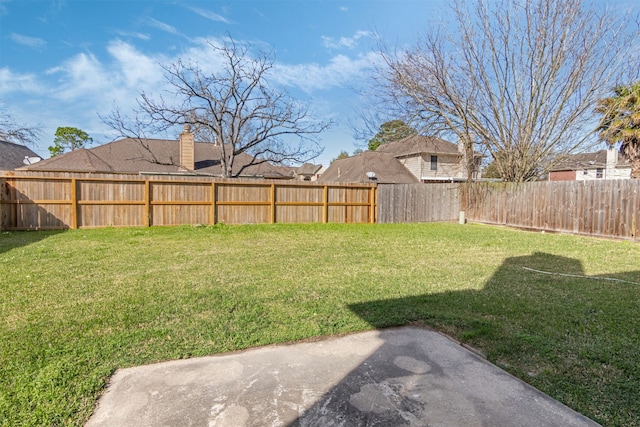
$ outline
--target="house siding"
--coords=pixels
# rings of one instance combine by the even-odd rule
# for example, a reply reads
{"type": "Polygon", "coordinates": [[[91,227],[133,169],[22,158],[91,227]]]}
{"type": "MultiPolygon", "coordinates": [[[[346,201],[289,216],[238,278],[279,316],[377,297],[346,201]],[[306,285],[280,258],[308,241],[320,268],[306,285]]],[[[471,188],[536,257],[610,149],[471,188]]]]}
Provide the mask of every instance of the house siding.
{"type": "Polygon", "coordinates": [[[609,180],[614,179],[630,179],[630,168],[614,168],[610,169],[606,168],[603,168],[602,177],[600,178],[597,177],[597,169],[586,169],[587,173],[585,175],[584,170],[575,171],[577,181],[585,181],[607,179],[609,180]]]}
{"type": "Polygon", "coordinates": [[[423,169],[428,168],[428,165],[423,165],[423,162],[420,156],[411,156],[413,157],[400,158],[398,159],[411,173],[413,175],[420,180],[423,169]]]}
{"type": "Polygon", "coordinates": [[[455,155],[448,155],[438,154],[437,169],[434,171],[430,170],[430,163],[432,154],[426,153],[421,157],[423,164],[422,173],[420,177],[422,179],[438,179],[461,178],[464,176],[460,173],[461,169],[459,161],[459,156],[455,155]]]}
{"type": "Polygon", "coordinates": [[[563,171],[551,171],[549,175],[549,181],[562,181],[569,180],[573,181],[576,180],[576,171],[570,170],[567,170],[563,171]]]}
{"type": "Polygon", "coordinates": [[[630,167],[627,167],[623,168],[618,168],[608,169],[605,171],[606,177],[606,179],[630,179],[631,177],[631,169],[630,167]]]}
{"type": "Polygon", "coordinates": [[[581,181],[604,180],[630,179],[631,175],[631,169],[629,163],[622,158],[617,149],[613,148],[607,150],[603,150],[593,153],[584,153],[571,156],[564,160],[559,168],[560,170],[551,171],[549,175],[549,181],[572,180],[581,181]],[[600,174],[597,173],[600,169],[600,174]]]}
{"type": "Polygon", "coordinates": [[[605,171],[603,167],[602,170],[602,175],[599,179],[597,176],[597,169],[576,170],[575,173],[575,180],[578,181],[584,181],[600,179],[604,179],[605,175],[605,171]]]}

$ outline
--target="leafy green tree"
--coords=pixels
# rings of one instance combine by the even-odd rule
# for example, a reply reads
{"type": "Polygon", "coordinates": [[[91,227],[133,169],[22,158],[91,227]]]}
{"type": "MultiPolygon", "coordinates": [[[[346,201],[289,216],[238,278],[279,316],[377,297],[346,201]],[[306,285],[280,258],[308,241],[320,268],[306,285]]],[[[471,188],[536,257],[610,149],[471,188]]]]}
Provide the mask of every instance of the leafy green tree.
{"type": "Polygon", "coordinates": [[[62,154],[66,151],[71,151],[82,148],[86,145],[90,144],[93,140],[87,133],[79,129],[72,127],[58,127],[55,133],[54,144],[48,148],[52,157],[62,154]]]}
{"type": "Polygon", "coordinates": [[[340,159],[347,158],[349,157],[349,153],[347,151],[343,150],[342,150],[337,157],[331,160],[331,164],[332,163],[336,160],[340,159]]]}
{"type": "Polygon", "coordinates": [[[387,143],[399,140],[409,136],[417,134],[417,130],[413,128],[401,120],[396,119],[383,123],[380,127],[379,131],[368,143],[369,150],[374,151],[381,145],[387,143]]]}
{"type": "Polygon", "coordinates": [[[640,179],[640,80],[632,84],[620,86],[614,89],[615,96],[605,98],[599,101],[596,111],[604,115],[597,129],[601,139],[611,145],[620,144],[620,152],[632,162],[631,178],[640,179]]]}

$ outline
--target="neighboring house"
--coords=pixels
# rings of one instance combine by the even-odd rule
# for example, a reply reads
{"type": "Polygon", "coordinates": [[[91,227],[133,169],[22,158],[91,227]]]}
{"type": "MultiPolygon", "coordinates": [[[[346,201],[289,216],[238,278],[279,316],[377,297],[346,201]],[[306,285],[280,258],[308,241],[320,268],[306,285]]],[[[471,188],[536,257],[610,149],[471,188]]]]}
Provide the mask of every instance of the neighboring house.
{"type": "MultiPolygon", "coordinates": [[[[467,181],[467,172],[464,151],[459,145],[437,138],[417,135],[413,135],[406,138],[393,142],[380,145],[376,151],[368,151],[346,159],[335,160],[319,179],[324,182],[367,182],[366,172],[373,172],[377,178],[377,182],[424,182],[442,182],[467,181]],[[354,168],[353,172],[348,170],[354,168]]],[[[475,168],[472,179],[477,179],[480,175],[480,168],[482,155],[474,153],[474,164],[475,168]]]]}
{"type": "Polygon", "coordinates": [[[317,181],[321,174],[323,173],[324,169],[322,165],[315,165],[310,163],[306,163],[296,169],[296,175],[299,180],[306,181],[317,181]]]}
{"type": "Polygon", "coordinates": [[[334,160],[317,181],[324,183],[328,182],[341,183],[419,183],[419,180],[391,154],[374,151],[365,151],[355,156],[334,160]]]}
{"type": "MultiPolygon", "coordinates": [[[[20,169],[24,170],[99,173],[171,174],[193,174],[215,176],[222,176],[221,155],[221,146],[213,143],[195,142],[193,134],[187,129],[180,134],[180,140],[140,139],[126,138],[89,149],[81,148],[20,169]]],[[[256,160],[252,156],[244,153],[235,156],[233,171],[243,177],[277,179],[292,179],[296,177],[295,168],[275,165],[268,162],[250,164],[256,160]]]]}
{"type": "Polygon", "coordinates": [[[30,158],[32,162],[36,159],[40,159],[38,155],[26,146],[6,141],[0,141],[0,170],[13,170],[25,165],[25,160],[26,158],[28,163],[30,158]]]}
{"type": "Polygon", "coordinates": [[[592,153],[583,153],[569,156],[555,167],[549,174],[549,181],[574,180],[580,181],[587,180],[610,179],[629,179],[631,175],[631,164],[626,160],[622,156],[615,147],[592,153]]]}
{"type": "MultiPolygon", "coordinates": [[[[416,177],[422,182],[437,181],[467,181],[467,175],[466,164],[463,147],[459,144],[455,144],[438,138],[418,135],[413,135],[401,140],[381,145],[375,152],[391,153],[416,177]]],[[[475,153],[474,158],[474,168],[473,179],[479,178],[482,155],[475,153]]]]}

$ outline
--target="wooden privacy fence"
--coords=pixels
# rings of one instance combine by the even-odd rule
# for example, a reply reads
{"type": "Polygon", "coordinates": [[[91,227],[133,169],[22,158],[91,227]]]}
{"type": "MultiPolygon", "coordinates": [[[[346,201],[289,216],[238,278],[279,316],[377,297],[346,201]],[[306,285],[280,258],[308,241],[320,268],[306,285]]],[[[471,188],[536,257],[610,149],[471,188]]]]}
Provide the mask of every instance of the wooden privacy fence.
{"type": "Polygon", "coordinates": [[[351,185],[347,184],[325,185],[287,181],[198,179],[191,177],[164,179],[157,177],[126,176],[98,177],[72,175],[64,177],[59,176],[11,175],[0,176],[0,225],[3,230],[25,230],[117,226],[135,226],[226,223],[231,224],[258,223],[373,223],[376,219],[376,186],[371,184],[351,185]]]}
{"type": "Polygon", "coordinates": [[[378,184],[378,223],[423,222],[453,221],[458,219],[461,204],[459,184],[378,184]]]}
{"type": "Polygon", "coordinates": [[[602,180],[600,181],[564,181],[519,183],[475,183],[470,186],[463,186],[463,207],[469,221],[526,228],[530,229],[585,234],[595,236],[635,239],[640,238],[640,180],[602,180]]]}
{"type": "Polygon", "coordinates": [[[291,181],[241,180],[221,180],[208,177],[186,176],[95,175],[67,173],[26,173],[17,171],[0,174],[0,230],[64,229],[62,228],[232,223],[374,223],[456,221],[462,209],[469,221],[541,230],[640,240],[640,180],[565,181],[520,183],[428,184],[322,184],[291,181]]]}

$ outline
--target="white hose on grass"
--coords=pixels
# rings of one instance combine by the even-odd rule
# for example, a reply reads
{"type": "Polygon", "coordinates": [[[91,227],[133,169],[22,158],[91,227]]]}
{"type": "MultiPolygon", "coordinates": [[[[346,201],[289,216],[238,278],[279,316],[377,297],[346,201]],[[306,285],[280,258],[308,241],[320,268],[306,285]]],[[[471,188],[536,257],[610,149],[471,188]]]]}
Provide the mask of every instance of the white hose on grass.
{"type": "Polygon", "coordinates": [[[537,273],[551,275],[556,275],[566,277],[580,278],[596,280],[604,280],[629,284],[640,285],[640,283],[633,282],[620,279],[603,277],[594,277],[582,275],[578,275],[562,273],[550,272],[538,270],[526,267],[521,267],[525,270],[537,273]]]}

